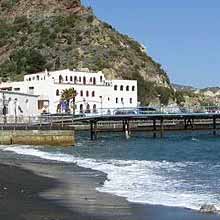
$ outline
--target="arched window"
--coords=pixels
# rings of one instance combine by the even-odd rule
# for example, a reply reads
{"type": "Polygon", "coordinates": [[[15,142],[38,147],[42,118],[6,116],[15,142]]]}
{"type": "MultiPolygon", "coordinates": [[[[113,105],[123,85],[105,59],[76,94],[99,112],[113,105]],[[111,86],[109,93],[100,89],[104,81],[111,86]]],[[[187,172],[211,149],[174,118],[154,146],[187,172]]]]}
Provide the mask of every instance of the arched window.
{"type": "Polygon", "coordinates": [[[114,85],[114,90],[117,91],[117,85],[114,85]]]}
{"type": "Polygon", "coordinates": [[[73,81],[73,77],[71,75],[70,77],[70,81],[72,82],[73,81]]]}
{"type": "Polygon", "coordinates": [[[31,81],[31,78],[29,78],[29,81],[31,81]]]}
{"type": "Polygon", "coordinates": [[[83,113],[83,104],[80,104],[80,113],[83,113]]]}
{"type": "Polygon", "coordinates": [[[97,108],[95,103],[93,106],[93,113],[97,113],[97,108]]]}
{"type": "Polygon", "coordinates": [[[116,98],[116,103],[118,103],[118,98],[116,98]]]}
{"type": "Polygon", "coordinates": [[[91,84],[93,80],[91,76],[90,78],[90,82],[91,84]]]}
{"type": "Polygon", "coordinates": [[[65,77],[66,81],[68,81],[68,76],[65,77]]]}
{"type": "Polygon", "coordinates": [[[92,97],[95,97],[95,91],[92,91],[92,97]]]}
{"type": "Polygon", "coordinates": [[[61,95],[59,94],[59,90],[57,88],[56,92],[56,96],[57,96],[61,95]]]}
{"type": "Polygon", "coordinates": [[[83,90],[80,91],[80,95],[82,98],[83,94],[83,90]]]}
{"type": "Polygon", "coordinates": [[[59,75],[59,83],[62,83],[63,79],[62,75],[59,75]]]}
{"type": "Polygon", "coordinates": [[[84,75],[83,79],[83,83],[85,86],[86,82],[86,77],[84,75]]]}
{"type": "MultiPolygon", "coordinates": [[[[74,76],[74,83],[78,82],[77,81],[77,76],[74,76]]],[[[80,79],[80,81],[81,81],[81,80],[80,79]]]]}
{"type": "Polygon", "coordinates": [[[93,81],[93,85],[96,85],[96,78],[94,76],[93,81]]]}
{"type": "Polygon", "coordinates": [[[123,91],[123,85],[120,86],[120,91],[123,91]]]}
{"type": "Polygon", "coordinates": [[[100,76],[100,82],[102,82],[103,78],[104,77],[100,76]]]}
{"type": "Polygon", "coordinates": [[[86,95],[88,98],[89,94],[89,91],[86,91],[86,95]]]}
{"type": "Polygon", "coordinates": [[[40,78],[38,74],[37,76],[37,80],[41,79],[40,78]]]}
{"type": "Polygon", "coordinates": [[[124,104],[124,100],[125,99],[121,98],[121,103],[124,104]]]}
{"type": "Polygon", "coordinates": [[[110,101],[110,97],[108,97],[108,101],[110,101]]]}
{"type": "Polygon", "coordinates": [[[81,82],[81,77],[79,77],[79,82],[81,82]]]}
{"type": "Polygon", "coordinates": [[[130,98],[130,104],[132,104],[132,98],[130,98]]]}
{"type": "Polygon", "coordinates": [[[129,86],[127,85],[126,87],[126,91],[129,91],[129,86]]]}
{"type": "Polygon", "coordinates": [[[88,103],[86,106],[86,113],[90,113],[91,112],[90,109],[90,105],[88,103]]]}
{"type": "Polygon", "coordinates": [[[135,91],[135,86],[132,86],[132,91],[135,91]]]}

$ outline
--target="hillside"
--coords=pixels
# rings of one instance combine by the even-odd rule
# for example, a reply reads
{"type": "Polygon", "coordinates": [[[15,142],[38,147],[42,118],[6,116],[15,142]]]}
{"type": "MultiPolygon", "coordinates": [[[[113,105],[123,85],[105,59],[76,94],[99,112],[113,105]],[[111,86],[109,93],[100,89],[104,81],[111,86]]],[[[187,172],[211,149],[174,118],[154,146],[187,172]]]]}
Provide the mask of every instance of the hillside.
{"type": "Polygon", "coordinates": [[[0,76],[3,81],[10,80],[17,80],[22,78],[24,74],[37,72],[45,69],[54,70],[69,68],[74,69],[87,68],[92,71],[103,71],[108,80],[117,78],[124,79],[137,79],[139,88],[138,95],[143,104],[149,103],[153,100],[160,98],[162,103],[166,103],[175,96],[167,74],[161,67],[161,65],[153,60],[139,43],[127,36],[120,33],[110,25],[99,20],[94,14],[91,8],[86,8],[80,4],[80,0],[0,0],[0,76]]]}

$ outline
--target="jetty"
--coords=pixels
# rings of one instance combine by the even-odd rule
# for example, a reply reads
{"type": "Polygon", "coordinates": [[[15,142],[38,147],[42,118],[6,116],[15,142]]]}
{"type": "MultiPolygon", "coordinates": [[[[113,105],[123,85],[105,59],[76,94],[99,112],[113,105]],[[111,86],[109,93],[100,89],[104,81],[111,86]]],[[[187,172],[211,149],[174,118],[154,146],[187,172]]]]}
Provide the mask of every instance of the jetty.
{"type": "Polygon", "coordinates": [[[64,146],[73,146],[75,143],[75,130],[86,130],[90,132],[91,140],[96,140],[98,132],[123,132],[128,139],[131,136],[133,132],[140,131],[151,133],[154,138],[160,137],[163,138],[166,131],[187,131],[210,130],[214,136],[215,136],[220,128],[220,113],[210,113],[206,112],[204,113],[161,113],[139,114],[135,113],[129,114],[120,114],[116,115],[100,114],[93,115],[91,114],[78,116],[71,114],[50,115],[31,117],[9,118],[1,118],[0,123],[0,144],[20,144],[41,145],[64,146]]]}
{"type": "Polygon", "coordinates": [[[75,123],[79,122],[91,125],[90,126],[90,132],[91,140],[97,139],[97,132],[101,131],[98,126],[100,122],[105,122],[114,123],[121,122],[122,126],[121,127],[122,131],[124,132],[126,137],[130,137],[132,131],[142,131],[146,130],[152,132],[154,138],[158,137],[163,137],[166,130],[208,130],[212,130],[213,135],[217,135],[217,130],[220,129],[219,124],[220,126],[220,113],[161,113],[156,114],[134,114],[128,115],[109,115],[91,116],[73,119],[74,124],[75,123]]]}

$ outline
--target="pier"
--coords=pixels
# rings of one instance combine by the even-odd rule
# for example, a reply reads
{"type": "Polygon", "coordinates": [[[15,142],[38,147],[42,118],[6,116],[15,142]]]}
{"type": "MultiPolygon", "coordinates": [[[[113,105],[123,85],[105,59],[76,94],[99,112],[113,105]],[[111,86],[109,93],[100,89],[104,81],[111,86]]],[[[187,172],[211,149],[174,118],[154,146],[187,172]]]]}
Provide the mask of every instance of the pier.
{"type": "MultiPolygon", "coordinates": [[[[81,122],[90,125],[90,134],[91,140],[97,139],[97,133],[103,131],[97,125],[102,122],[116,123],[120,122],[122,124],[121,129],[118,126],[118,130],[123,132],[128,139],[132,135],[132,131],[145,131],[152,132],[153,137],[155,138],[164,136],[165,131],[172,130],[181,131],[185,131],[189,130],[193,131],[200,130],[211,130],[214,136],[217,134],[217,130],[220,129],[218,126],[220,123],[219,118],[220,120],[220,113],[173,113],[167,114],[161,113],[159,114],[143,114],[137,115],[139,114],[127,115],[105,115],[85,117],[73,119],[73,123],[81,122]]],[[[115,130],[113,129],[108,129],[108,132],[115,130]]]]}
{"type": "Polygon", "coordinates": [[[73,146],[75,143],[75,130],[89,130],[91,140],[96,140],[99,132],[123,132],[126,138],[131,137],[133,132],[140,131],[151,133],[153,138],[163,138],[166,131],[187,131],[210,130],[214,136],[217,135],[217,132],[220,128],[220,113],[153,113],[149,114],[140,114],[102,115],[84,115],[81,117],[77,117],[73,115],[52,115],[31,117],[13,118],[1,118],[0,123],[0,144],[25,144],[38,145],[73,146]]]}

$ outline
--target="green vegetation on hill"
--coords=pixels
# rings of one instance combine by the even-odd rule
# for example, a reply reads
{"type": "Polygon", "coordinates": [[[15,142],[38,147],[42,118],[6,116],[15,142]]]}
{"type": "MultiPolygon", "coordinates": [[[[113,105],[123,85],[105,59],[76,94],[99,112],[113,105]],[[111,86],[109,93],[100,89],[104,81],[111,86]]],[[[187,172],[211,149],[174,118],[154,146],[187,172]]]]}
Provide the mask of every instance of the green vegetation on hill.
{"type": "Polygon", "coordinates": [[[110,25],[97,19],[91,9],[84,8],[78,0],[62,0],[58,1],[52,0],[45,1],[35,0],[4,0],[0,2],[0,10],[2,11],[0,15],[0,77],[4,80],[16,80],[21,78],[24,74],[42,71],[46,68],[50,70],[55,70],[68,68],[72,69],[87,68],[93,71],[103,71],[106,77],[110,79],[120,78],[123,79],[138,79],[138,93],[139,99],[143,104],[147,104],[159,96],[162,103],[167,104],[170,100],[175,99],[175,95],[166,73],[161,67],[161,65],[154,61],[144,50],[139,43],[127,36],[119,33],[110,25]]]}

